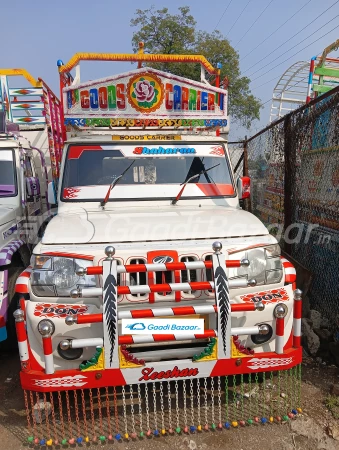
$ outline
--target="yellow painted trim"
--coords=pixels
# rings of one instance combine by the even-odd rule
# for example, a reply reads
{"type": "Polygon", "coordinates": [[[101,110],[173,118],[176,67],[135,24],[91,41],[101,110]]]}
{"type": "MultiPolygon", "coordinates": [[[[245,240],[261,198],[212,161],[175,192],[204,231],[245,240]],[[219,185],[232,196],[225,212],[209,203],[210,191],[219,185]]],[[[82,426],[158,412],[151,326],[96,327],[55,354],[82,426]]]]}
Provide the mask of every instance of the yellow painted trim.
{"type": "Polygon", "coordinates": [[[209,355],[206,356],[202,358],[200,358],[196,361],[193,361],[193,363],[199,363],[203,361],[217,360],[218,358],[217,359],[218,342],[218,338],[215,338],[216,341],[214,346],[213,348],[213,352],[209,355]]]}
{"type": "Polygon", "coordinates": [[[80,61],[118,61],[141,62],[150,62],[154,63],[161,62],[198,63],[202,64],[207,71],[211,74],[217,74],[219,70],[214,68],[210,62],[202,55],[190,55],[146,54],[142,53],[132,54],[98,53],[76,53],[66,64],[59,67],[59,72],[62,73],[71,71],[80,61]]]}
{"type": "Polygon", "coordinates": [[[24,69],[0,69],[0,75],[9,76],[22,76],[28,80],[30,84],[34,87],[41,87],[42,83],[34,78],[29,72],[24,69]]]}
{"type": "Polygon", "coordinates": [[[105,369],[104,350],[102,347],[101,352],[101,353],[98,359],[98,362],[92,366],[89,367],[85,369],[82,369],[81,372],[88,372],[92,371],[103,370],[105,369]]]}
{"type": "Polygon", "coordinates": [[[121,351],[120,346],[119,347],[119,354],[120,368],[135,368],[144,367],[140,364],[136,364],[132,362],[126,360],[126,359],[121,351]]]}
{"type": "Polygon", "coordinates": [[[250,355],[240,352],[236,347],[233,341],[233,338],[231,338],[231,357],[234,358],[242,358],[250,356],[250,355]]]}
{"type": "Polygon", "coordinates": [[[142,141],[157,140],[166,141],[177,140],[181,140],[181,136],[179,135],[155,135],[157,134],[149,135],[134,135],[130,134],[132,135],[113,135],[112,138],[113,141],[127,141],[131,142],[136,141],[142,141]]]}

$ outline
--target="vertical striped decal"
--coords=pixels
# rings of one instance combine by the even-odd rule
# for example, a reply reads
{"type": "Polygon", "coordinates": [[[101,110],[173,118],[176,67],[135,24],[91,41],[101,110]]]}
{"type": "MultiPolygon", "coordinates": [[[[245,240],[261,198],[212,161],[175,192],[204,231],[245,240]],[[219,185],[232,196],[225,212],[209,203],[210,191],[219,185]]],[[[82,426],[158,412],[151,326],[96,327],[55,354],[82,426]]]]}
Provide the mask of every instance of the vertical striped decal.
{"type": "Polygon", "coordinates": [[[281,258],[282,264],[284,268],[285,278],[285,284],[290,284],[295,282],[296,280],[296,272],[295,268],[292,263],[289,262],[286,258],[282,257],[281,258]]]}
{"type": "Polygon", "coordinates": [[[275,352],[278,354],[283,354],[284,350],[283,348],[284,346],[284,325],[285,321],[284,318],[276,318],[276,335],[275,348],[275,352]]]}
{"type": "Polygon", "coordinates": [[[106,368],[119,367],[118,352],[118,344],[117,340],[118,336],[117,321],[118,321],[117,306],[117,261],[107,259],[103,261],[103,320],[104,336],[105,366],[106,368]]]}
{"type": "Polygon", "coordinates": [[[45,373],[48,374],[52,374],[55,372],[54,367],[53,353],[52,344],[52,337],[50,336],[45,336],[42,338],[43,342],[43,346],[45,365],[45,373]]]}
{"type": "Polygon", "coordinates": [[[302,299],[301,294],[298,293],[298,291],[294,291],[294,300],[293,321],[293,347],[298,349],[301,345],[301,329],[302,307],[302,299]]]}
{"type": "Polygon", "coordinates": [[[230,358],[230,341],[231,337],[230,310],[230,302],[228,278],[226,274],[225,257],[223,254],[213,254],[212,256],[214,277],[216,306],[219,312],[217,316],[218,324],[218,332],[219,336],[218,345],[218,358],[230,358]]]}
{"type": "Polygon", "coordinates": [[[21,294],[28,294],[29,292],[28,283],[29,285],[29,280],[31,273],[32,269],[31,265],[21,273],[16,282],[15,288],[15,292],[21,294]]]}

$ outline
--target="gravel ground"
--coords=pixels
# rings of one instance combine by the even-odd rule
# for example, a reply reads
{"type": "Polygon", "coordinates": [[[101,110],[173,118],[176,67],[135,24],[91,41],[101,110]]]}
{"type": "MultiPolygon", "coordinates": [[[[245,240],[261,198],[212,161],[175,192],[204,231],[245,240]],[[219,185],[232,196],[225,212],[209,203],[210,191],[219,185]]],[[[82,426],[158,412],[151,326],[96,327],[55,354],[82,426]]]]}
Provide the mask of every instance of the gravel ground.
{"type": "MultiPolygon", "coordinates": [[[[90,450],[102,448],[107,449],[114,448],[124,450],[212,450],[229,448],[233,450],[339,450],[339,421],[334,419],[325,406],[324,399],[329,394],[332,384],[339,383],[339,369],[335,367],[319,366],[311,360],[306,360],[303,365],[302,402],[303,414],[291,422],[286,424],[276,425],[254,426],[237,429],[201,433],[188,436],[170,436],[140,440],[126,443],[100,444],[84,447],[90,450]]],[[[19,370],[18,355],[13,354],[9,355],[1,354],[0,363],[0,450],[20,450],[29,448],[26,442],[26,418],[22,392],[19,380],[19,370]]]]}

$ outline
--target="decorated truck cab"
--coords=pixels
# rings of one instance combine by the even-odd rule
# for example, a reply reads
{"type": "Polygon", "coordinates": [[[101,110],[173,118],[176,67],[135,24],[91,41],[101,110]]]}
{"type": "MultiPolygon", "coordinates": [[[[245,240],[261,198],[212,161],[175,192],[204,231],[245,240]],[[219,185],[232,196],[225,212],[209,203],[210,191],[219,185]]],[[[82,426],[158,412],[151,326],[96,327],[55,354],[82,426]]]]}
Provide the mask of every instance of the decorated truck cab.
{"type": "MultiPolygon", "coordinates": [[[[65,75],[81,59],[91,59],[94,55],[78,54],[66,65],[59,63],[67,138],[64,149],[57,195],[49,188],[49,202],[58,204],[58,214],[48,224],[41,242],[35,247],[29,277],[17,290],[22,296],[21,308],[15,312],[22,368],[21,379],[25,394],[30,429],[30,443],[75,442],[134,438],[143,435],[189,432],[236,426],[245,419],[243,396],[240,401],[242,408],[231,410],[228,390],[221,386],[221,378],[227,376],[256,377],[261,373],[279,370],[286,373],[286,388],[293,385],[293,376],[299,381],[301,292],[295,288],[296,277],[293,265],[283,258],[276,240],[256,217],[240,208],[238,200],[249,197],[249,177],[235,179],[226,140],[219,135],[228,131],[227,90],[219,87],[218,74],[203,57],[185,57],[186,61],[202,63],[202,82],[197,82],[144,67],[114,77],[81,83],[79,67],[73,84],[63,83],[65,75]],[[52,414],[47,428],[38,428],[31,413],[36,398],[50,403],[52,414]],[[61,411],[62,437],[55,422],[55,411],[66,401],[68,418],[61,411]],[[77,431],[73,428],[69,407],[73,394],[77,431]],[[206,81],[205,69],[217,76],[216,88],[206,81]],[[191,328],[188,319],[202,319],[202,328],[191,328]],[[94,421],[98,410],[99,422],[94,421]]],[[[278,402],[260,416],[264,423],[295,415],[300,402],[295,386],[290,404],[278,402]]],[[[134,61],[166,59],[164,55],[123,55],[134,61]]],[[[261,413],[252,410],[248,419],[253,421],[261,413]]],[[[119,55],[98,55],[103,59],[119,59],[119,55]]]]}
{"type": "MultiPolygon", "coordinates": [[[[37,231],[38,217],[42,212],[42,206],[40,188],[40,181],[43,174],[37,172],[34,163],[34,156],[39,155],[30,145],[26,139],[20,138],[4,129],[0,135],[0,242],[0,341],[9,340],[9,345],[15,345],[16,340],[13,313],[17,307],[14,290],[15,284],[24,267],[29,265],[30,257],[29,243],[33,238],[32,230],[37,231]]],[[[3,126],[5,122],[3,117],[3,126]]]]}
{"type": "Polygon", "coordinates": [[[0,341],[6,341],[1,346],[6,349],[10,349],[16,346],[16,334],[13,313],[17,308],[18,299],[15,295],[15,283],[25,267],[29,265],[32,247],[36,244],[44,224],[50,219],[50,208],[47,202],[48,168],[49,162],[46,157],[51,161],[53,176],[56,176],[56,170],[60,162],[60,154],[58,161],[54,151],[52,134],[57,124],[49,124],[50,118],[58,108],[56,97],[44,82],[35,80],[25,69],[0,69],[0,341]],[[10,87],[9,80],[11,76],[24,76],[30,83],[31,87],[10,87]]]}

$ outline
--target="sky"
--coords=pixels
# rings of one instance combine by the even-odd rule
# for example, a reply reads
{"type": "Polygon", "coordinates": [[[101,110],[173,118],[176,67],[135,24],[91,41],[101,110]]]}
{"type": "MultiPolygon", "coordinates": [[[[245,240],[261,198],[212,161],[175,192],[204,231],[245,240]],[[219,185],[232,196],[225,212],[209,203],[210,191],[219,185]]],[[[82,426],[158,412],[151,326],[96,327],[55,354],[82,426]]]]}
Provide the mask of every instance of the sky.
{"type": "MultiPolygon", "coordinates": [[[[322,53],[324,48],[339,38],[339,0],[215,0],[208,2],[201,0],[153,0],[128,0],[117,2],[113,0],[60,0],[56,1],[36,0],[12,0],[1,4],[1,29],[2,41],[0,61],[0,67],[5,68],[21,67],[26,69],[34,76],[43,78],[59,97],[59,84],[56,62],[60,59],[66,62],[77,52],[114,52],[119,53],[132,52],[131,39],[135,29],[129,25],[137,9],[148,9],[152,4],[157,8],[168,7],[171,13],[176,13],[179,6],[190,6],[192,15],[196,18],[198,29],[210,32],[217,29],[230,40],[231,45],[239,52],[241,73],[251,78],[251,92],[265,105],[261,112],[260,120],[253,123],[249,131],[231,122],[230,138],[234,140],[243,138],[245,134],[251,136],[269,123],[272,92],[277,81],[287,68],[298,61],[309,61],[311,57],[322,53]]],[[[131,63],[91,62],[81,63],[81,75],[82,81],[108,76],[131,69],[131,63]]],[[[27,83],[20,80],[21,85],[12,87],[27,87],[27,83]]],[[[332,57],[339,56],[339,51],[331,53],[332,57]]]]}

